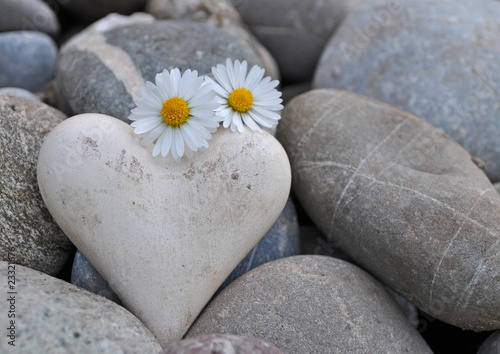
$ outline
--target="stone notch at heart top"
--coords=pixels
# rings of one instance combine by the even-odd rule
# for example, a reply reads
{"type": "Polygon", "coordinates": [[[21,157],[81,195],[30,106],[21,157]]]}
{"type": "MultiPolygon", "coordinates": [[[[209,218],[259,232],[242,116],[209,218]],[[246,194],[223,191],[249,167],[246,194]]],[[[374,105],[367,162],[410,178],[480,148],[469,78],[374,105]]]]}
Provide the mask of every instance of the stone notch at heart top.
{"type": "Polygon", "coordinates": [[[109,283],[128,309],[144,322],[164,347],[180,339],[216,290],[233,269],[271,227],[280,214],[288,198],[291,181],[290,165],[286,153],[277,140],[267,133],[261,134],[246,129],[244,133],[234,133],[222,128],[215,133],[208,149],[196,153],[192,159],[183,158],[180,162],[152,156],[152,145],[145,148],[140,145],[141,137],[135,135],[129,125],[112,117],[99,114],[83,114],[65,120],[48,135],[41,149],[38,165],[38,183],[44,201],[59,226],[109,283]]]}

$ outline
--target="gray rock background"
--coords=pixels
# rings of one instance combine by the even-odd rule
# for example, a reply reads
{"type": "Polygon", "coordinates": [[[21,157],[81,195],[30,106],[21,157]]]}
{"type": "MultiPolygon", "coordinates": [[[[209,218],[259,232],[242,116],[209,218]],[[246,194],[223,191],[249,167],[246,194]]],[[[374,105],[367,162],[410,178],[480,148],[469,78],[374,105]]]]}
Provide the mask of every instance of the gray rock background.
{"type": "Polygon", "coordinates": [[[0,11],[0,32],[27,30],[32,30],[44,32],[52,36],[57,36],[60,30],[60,26],[55,13],[46,3],[40,0],[0,0],[0,7],[3,11],[0,11]]]}

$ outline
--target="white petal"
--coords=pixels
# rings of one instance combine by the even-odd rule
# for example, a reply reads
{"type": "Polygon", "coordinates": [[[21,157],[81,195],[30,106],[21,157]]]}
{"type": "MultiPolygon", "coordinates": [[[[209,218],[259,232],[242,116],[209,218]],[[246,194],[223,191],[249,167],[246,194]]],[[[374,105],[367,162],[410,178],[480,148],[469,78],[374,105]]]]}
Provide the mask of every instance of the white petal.
{"type": "Polygon", "coordinates": [[[180,129],[175,129],[173,133],[173,146],[175,146],[175,150],[179,158],[183,156],[184,154],[184,142],[180,129]]]}
{"type": "Polygon", "coordinates": [[[259,132],[263,132],[262,131],[256,122],[247,114],[242,114],[242,118],[244,123],[251,129],[259,132]]]}
{"type": "Polygon", "coordinates": [[[232,87],[234,88],[238,88],[239,87],[235,73],[235,67],[236,67],[237,65],[239,69],[239,61],[236,61],[234,65],[235,66],[234,68],[228,66],[227,69],[227,74],[232,87]]]}
{"type": "Polygon", "coordinates": [[[164,131],[167,128],[166,125],[160,125],[158,126],[147,134],[145,138],[141,141],[141,145],[144,146],[146,146],[150,144],[160,136],[164,131]]]}
{"type": "Polygon", "coordinates": [[[161,147],[163,143],[163,140],[168,129],[167,127],[161,134],[158,139],[153,149],[153,156],[158,156],[161,151],[161,147]]]}
{"type": "Polygon", "coordinates": [[[271,111],[261,107],[255,106],[251,108],[253,109],[252,110],[256,112],[262,116],[265,117],[276,120],[278,120],[282,117],[281,116],[279,113],[271,111]]]}
{"type": "Polygon", "coordinates": [[[173,96],[179,97],[179,86],[181,78],[180,70],[177,68],[175,68],[171,70],[170,74],[173,90],[173,96]]]}
{"type": "Polygon", "coordinates": [[[173,129],[170,127],[169,126],[166,130],[161,147],[161,152],[163,157],[166,157],[168,154],[171,148],[172,144],[172,139],[173,129]]]}
{"type": "Polygon", "coordinates": [[[238,83],[239,87],[243,87],[246,79],[248,64],[246,60],[243,60],[243,61],[240,66],[239,71],[238,73],[237,71],[238,79],[238,83]]]}
{"type": "Polygon", "coordinates": [[[260,82],[263,77],[265,73],[265,70],[261,68],[257,65],[254,65],[250,71],[245,81],[243,86],[247,88],[252,91],[253,91],[256,85],[260,82]]]}
{"type": "Polygon", "coordinates": [[[187,147],[193,151],[196,151],[198,147],[197,140],[195,137],[194,133],[190,128],[188,125],[184,124],[184,125],[180,126],[180,131],[182,134],[183,139],[187,146],[187,147]]]}
{"type": "Polygon", "coordinates": [[[155,118],[151,119],[146,119],[139,121],[134,122],[136,123],[140,123],[141,124],[137,124],[135,130],[134,128],[134,133],[138,134],[142,134],[150,131],[155,129],[158,125],[163,124],[163,120],[160,118],[161,119],[155,118]]]}
{"type": "Polygon", "coordinates": [[[218,84],[224,89],[229,92],[230,92],[234,89],[233,88],[230,81],[228,76],[227,69],[223,65],[219,64],[218,66],[217,64],[217,68],[212,68],[212,72],[218,84]]]}

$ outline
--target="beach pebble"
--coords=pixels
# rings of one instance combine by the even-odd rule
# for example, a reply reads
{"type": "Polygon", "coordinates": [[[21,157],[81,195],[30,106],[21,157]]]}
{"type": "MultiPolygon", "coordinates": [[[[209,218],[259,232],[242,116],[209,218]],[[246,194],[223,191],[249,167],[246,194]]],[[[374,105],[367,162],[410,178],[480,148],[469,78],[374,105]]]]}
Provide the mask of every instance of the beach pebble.
{"type": "Polygon", "coordinates": [[[28,98],[35,101],[41,102],[41,99],[36,95],[31,92],[24,89],[13,87],[7,87],[3,88],[0,88],[0,95],[5,95],[28,98]]]}
{"type": "Polygon", "coordinates": [[[477,353],[478,354],[500,354],[500,330],[499,330],[497,331],[496,331],[491,335],[488,338],[480,347],[477,353]]]}
{"type": "Polygon", "coordinates": [[[0,7],[2,10],[0,13],[0,32],[28,30],[40,31],[52,36],[57,36],[60,30],[60,26],[57,18],[53,10],[45,2],[38,0],[0,0],[0,7]]]}

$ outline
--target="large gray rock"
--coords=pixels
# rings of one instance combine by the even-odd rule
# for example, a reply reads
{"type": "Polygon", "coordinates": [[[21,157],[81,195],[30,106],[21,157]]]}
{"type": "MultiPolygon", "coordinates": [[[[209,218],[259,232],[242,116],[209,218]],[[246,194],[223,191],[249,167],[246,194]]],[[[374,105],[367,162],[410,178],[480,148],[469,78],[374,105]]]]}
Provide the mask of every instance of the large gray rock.
{"type": "Polygon", "coordinates": [[[45,206],[38,188],[36,176],[36,169],[39,151],[45,136],[58,124],[67,117],[57,110],[42,103],[26,98],[0,95],[0,237],[0,250],[1,260],[7,260],[9,250],[14,247],[17,263],[35,269],[54,275],[60,271],[73,249],[72,244],[53,220],[45,206]]]}
{"type": "Polygon", "coordinates": [[[57,56],[57,47],[54,41],[46,34],[41,32],[19,31],[14,32],[0,33],[0,87],[19,87],[34,92],[43,88],[53,77],[57,56]]]}
{"type": "Polygon", "coordinates": [[[47,33],[52,36],[55,36],[59,34],[60,28],[57,18],[53,10],[44,2],[40,0],[0,0],[0,7],[3,11],[0,11],[0,32],[27,30],[35,30],[47,33]]]}
{"type": "Polygon", "coordinates": [[[187,338],[207,333],[233,334],[254,337],[271,343],[287,353],[365,353],[369,352],[388,353],[431,353],[431,351],[415,329],[411,326],[399,307],[381,285],[369,275],[352,264],[331,257],[319,256],[294,256],[266,263],[241,277],[227,288],[207,306],[188,332],[187,338]]]}
{"type": "Polygon", "coordinates": [[[146,0],[129,0],[125,1],[121,0],[56,0],[60,5],[78,17],[88,22],[93,22],[109,14],[114,13],[128,15],[134,12],[143,10],[146,0]]]}
{"type": "Polygon", "coordinates": [[[346,11],[344,1],[334,0],[312,0],[308,1],[298,0],[256,0],[250,1],[232,0],[244,22],[257,38],[270,52],[277,62],[284,80],[293,81],[310,81],[313,75],[316,64],[324,47],[334,30],[342,19],[346,11]]]}
{"type": "Polygon", "coordinates": [[[75,114],[96,112],[106,114],[129,122],[127,118],[134,106],[133,99],[139,88],[146,81],[153,81],[156,74],[166,69],[170,70],[177,67],[183,71],[187,69],[197,70],[199,75],[211,73],[212,66],[225,62],[226,58],[245,59],[251,64],[261,64],[256,54],[248,44],[230,35],[219,29],[205,24],[185,21],[155,21],[157,22],[130,25],[113,28],[104,32],[94,31],[89,35],[69,43],[62,49],[56,70],[56,79],[60,92],[75,114]]]}
{"type": "Polygon", "coordinates": [[[4,315],[1,322],[4,332],[13,337],[5,336],[0,343],[0,352],[7,353],[14,348],[8,343],[12,340],[18,353],[157,353],[162,349],[148,329],[135,317],[125,309],[102,297],[93,294],[53,277],[19,265],[11,265],[2,261],[0,265],[0,273],[6,284],[8,275],[15,274],[15,285],[0,303],[0,309],[4,315]]]}
{"type": "Polygon", "coordinates": [[[352,93],[328,89],[312,91],[297,97],[287,105],[278,129],[278,137],[290,157],[293,175],[293,188],[303,207],[324,234],[362,266],[427,313],[441,320],[462,328],[478,331],[500,328],[500,201],[500,197],[482,170],[476,166],[467,152],[449,137],[428,123],[396,108],[352,93]]]}
{"type": "Polygon", "coordinates": [[[500,354],[500,330],[498,330],[488,337],[488,338],[480,347],[477,354],[500,354]]]}
{"type": "Polygon", "coordinates": [[[313,84],[314,88],[337,88],[358,93],[381,100],[418,116],[441,128],[474,156],[481,158],[486,164],[487,175],[494,181],[500,181],[500,105],[499,101],[500,83],[500,27],[497,22],[500,17],[500,2],[488,0],[430,0],[402,2],[390,2],[386,0],[361,7],[347,16],[328,44],[318,64],[313,84]]]}

